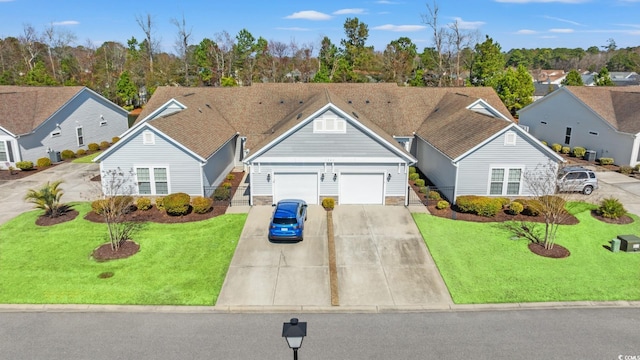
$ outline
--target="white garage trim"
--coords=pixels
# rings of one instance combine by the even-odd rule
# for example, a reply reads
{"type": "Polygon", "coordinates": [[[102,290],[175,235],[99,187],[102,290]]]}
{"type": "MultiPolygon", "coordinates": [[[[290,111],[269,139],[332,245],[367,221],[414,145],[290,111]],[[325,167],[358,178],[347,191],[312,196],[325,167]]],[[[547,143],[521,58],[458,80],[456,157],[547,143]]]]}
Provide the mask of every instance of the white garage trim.
{"type": "Polygon", "coordinates": [[[319,190],[318,177],[318,173],[288,172],[275,172],[273,176],[273,199],[274,203],[283,199],[300,199],[304,200],[309,204],[318,204],[318,196],[319,190]]]}
{"type": "Polygon", "coordinates": [[[385,204],[385,173],[375,172],[364,172],[362,173],[340,173],[340,177],[339,204],[385,204]]]}

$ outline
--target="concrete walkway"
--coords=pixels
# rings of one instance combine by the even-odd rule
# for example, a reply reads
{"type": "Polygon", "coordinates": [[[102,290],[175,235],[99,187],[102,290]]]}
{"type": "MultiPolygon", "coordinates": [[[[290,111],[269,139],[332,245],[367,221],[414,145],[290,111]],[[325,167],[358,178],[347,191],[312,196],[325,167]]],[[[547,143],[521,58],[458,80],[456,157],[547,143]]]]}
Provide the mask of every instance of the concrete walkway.
{"type": "Polygon", "coordinates": [[[86,164],[81,164],[66,162],[22,179],[7,181],[0,184],[0,224],[4,223],[24,212],[29,211],[34,209],[33,205],[24,201],[24,197],[29,189],[37,189],[46,183],[61,180],[65,181],[60,186],[63,190],[62,202],[67,203],[74,201],[86,201],[90,198],[96,198],[99,193],[99,183],[90,181],[91,178],[99,174],[99,165],[94,163],[86,164]]]}

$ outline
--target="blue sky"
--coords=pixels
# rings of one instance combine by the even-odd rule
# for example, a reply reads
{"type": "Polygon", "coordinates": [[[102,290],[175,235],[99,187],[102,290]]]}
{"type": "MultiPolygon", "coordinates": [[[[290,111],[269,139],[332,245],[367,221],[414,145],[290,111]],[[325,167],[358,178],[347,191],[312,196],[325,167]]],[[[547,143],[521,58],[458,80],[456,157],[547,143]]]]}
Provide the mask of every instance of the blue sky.
{"type": "MultiPolygon", "coordinates": [[[[105,41],[117,41],[124,44],[133,36],[140,40],[145,36],[135,21],[136,17],[151,14],[156,26],[156,37],[160,38],[163,51],[173,52],[177,29],[171,22],[171,18],[186,20],[187,28],[192,30],[191,43],[197,43],[206,37],[214,39],[216,33],[225,31],[234,36],[244,27],[255,36],[287,43],[294,39],[298,44],[314,43],[316,50],[323,36],[328,36],[337,44],[344,35],[343,25],[346,17],[357,17],[369,26],[368,44],[381,51],[392,40],[405,36],[411,38],[420,50],[432,45],[430,31],[423,22],[421,15],[427,13],[426,3],[433,0],[324,0],[320,1],[286,0],[252,0],[248,1],[210,0],[157,1],[137,0],[84,1],[72,0],[0,0],[0,37],[17,36],[22,33],[23,24],[31,24],[40,32],[50,24],[70,31],[77,36],[77,44],[82,45],[89,40],[98,46],[105,41]]],[[[563,47],[575,47],[604,46],[611,37],[619,47],[640,46],[640,0],[439,0],[439,22],[444,25],[457,21],[462,29],[478,31],[483,41],[485,35],[491,36],[506,51],[512,48],[563,47]]]]}

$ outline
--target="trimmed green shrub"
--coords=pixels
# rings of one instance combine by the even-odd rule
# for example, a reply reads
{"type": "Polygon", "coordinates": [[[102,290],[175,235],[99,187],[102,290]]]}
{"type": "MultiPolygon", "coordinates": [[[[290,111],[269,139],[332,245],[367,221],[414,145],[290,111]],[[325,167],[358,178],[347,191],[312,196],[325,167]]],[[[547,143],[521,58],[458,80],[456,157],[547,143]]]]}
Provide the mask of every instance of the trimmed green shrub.
{"type": "Polygon", "coordinates": [[[512,201],[508,198],[502,197],[497,197],[499,198],[495,198],[502,204],[500,205],[504,208],[510,204],[511,202],[512,201]]]}
{"type": "Polygon", "coordinates": [[[561,153],[564,154],[569,154],[571,151],[570,147],[566,146],[563,146],[561,149],[561,153]]]}
{"type": "Polygon", "coordinates": [[[445,200],[441,200],[437,202],[436,207],[436,208],[440,210],[448,208],[451,205],[445,200]]]}
{"type": "Polygon", "coordinates": [[[620,167],[619,172],[625,175],[629,175],[633,172],[633,168],[630,166],[625,165],[620,167]]]}
{"type": "Polygon", "coordinates": [[[102,141],[99,146],[100,146],[100,149],[106,149],[106,148],[110,147],[111,144],[110,143],[106,141],[102,141]]]}
{"type": "Polygon", "coordinates": [[[429,190],[427,198],[430,200],[441,200],[442,198],[439,192],[438,192],[434,190],[429,190]]]}
{"type": "Polygon", "coordinates": [[[429,187],[427,186],[423,186],[419,188],[419,193],[427,194],[429,191],[429,187]]]}
{"type": "Polygon", "coordinates": [[[32,170],[34,166],[32,161],[20,161],[15,164],[18,169],[25,170],[32,170]]]}
{"type": "Polygon", "coordinates": [[[117,137],[113,137],[111,142],[113,143],[111,144],[114,144],[120,140],[120,138],[116,136],[117,137]]]}
{"type": "Polygon", "coordinates": [[[610,158],[606,157],[604,158],[597,159],[601,165],[613,165],[614,163],[614,158],[610,158]]]}
{"type": "Polygon", "coordinates": [[[102,215],[104,211],[108,206],[107,203],[108,203],[106,199],[98,199],[100,200],[96,200],[91,203],[91,207],[94,212],[99,215],[102,215]]]}
{"type": "Polygon", "coordinates": [[[96,143],[89,143],[87,146],[90,151],[96,151],[100,150],[100,146],[96,143]]]}
{"type": "Polygon", "coordinates": [[[409,174],[412,174],[417,172],[416,167],[412,166],[410,166],[408,170],[409,170],[409,174]]]}
{"type": "Polygon", "coordinates": [[[235,179],[235,175],[233,174],[229,174],[226,176],[226,180],[231,181],[233,181],[235,179]]]}
{"type": "Polygon", "coordinates": [[[610,197],[602,200],[598,209],[598,213],[603,217],[613,219],[617,219],[625,215],[627,212],[622,203],[618,199],[610,197]]]}
{"type": "Polygon", "coordinates": [[[41,158],[40,157],[37,161],[37,167],[41,168],[51,166],[51,161],[49,158],[45,157],[41,158]]]}
{"type": "Polygon", "coordinates": [[[163,201],[163,205],[166,213],[173,216],[177,216],[186,215],[188,212],[190,204],[190,196],[185,193],[174,193],[168,195],[164,197],[163,201]]]}
{"type": "Polygon", "coordinates": [[[334,209],[335,205],[335,199],[331,198],[324,198],[322,201],[322,205],[325,209],[330,210],[334,209]]]}
{"type": "Polygon", "coordinates": [[[492,198],[483,196],[469,195],[459,196],[456,200],[456,204],[459,209],[463,212],[474,213],[480,216],[488,217],[492,217],[496,215],[502,208],[502,202],[497,198],[492,198]]]}
{"type": "Polygon", "coordinates": [[[156,197],[155,200],[155,204],[157,209],[163,211],[164,211],[164,204],[163,206],[164,197],[156,197]]]}
{"type": "Polygon", "coordinates": [[[151,207],[151,201],[150,199],[145,197],[141,197],[136,200],[136,206],[138,210],[145,211],[149,210],[151,207]]]}
{"type": "Polygon", "coordinates": [[[216,188],[216,189],[213,194],[213,198],[215,201],[219,201],[228,200],[230,197],[230,192],[231,194],[230,188],[226,188],[221,186],[221,187],[216,188]]]}
{"type": "Polygon", "coordinates": [[[409,176],[409,180],[414,181],[418,179],[419,179],[419,174],[417,173],[410,173],[409,176]]]}
{"type": "Polygon", "coordinates": [[[212,207],[213,201],[213,199],[200,196],[193,198],[191,201],[194,213],[203,214],[208,212],[212,207]]]}
{"type": "Polygon", "coordinates": [[[551,149],[556,152],[560,152],[562,149],[562,145],[555,143],[551,145],[551,149]]]}
{"type": "Polygon", "coordinates": [[[521,203],[517,202],[513,202],[509,204],[509,208],[508,212],[513,215],[517,215],[521,213],[524,209],[524,207],[521,203]]]}
{"type": "Polygon", "coordinates": [[[540,213],[542,209],[542,205],[538,200],[532,199],[517,199],[513,201],[523,205],[523,209],[522,214],[530,216],[538,216],[540,213]]]}
{"type": "Polygon", "coordinates": [[[425,186],[425,180],[423,179],[417,179],[416,181],[415,179],[415,184],[417,187],[421,187],[425,186]]]}
{"type": "Polygon", "coordinates": [[[86,150],[84,149],[78,149],[76,152],[76,156],[82,156],[86,155],[86,150]]]}
{"type": "Polygon", "coordinates": [[[91,205],[92,209],[96,214],[101,215],[105,212],[108,212],[114,210],[110,207],[113,206],[114,209],[118,209],[122,210],[125,214],[130,212],[133,204],[133,196],[116,196],[112,198],[102,199],[93,201],[91,205]]]}
{"type": "Polygon", "coordinates": [[[573,150],[573,155],[578,158],[582,158],[584,157],[586,153],[586,149],[584,147],[580,147],[576,146],[573,150]]]}
{"type": "Polygon", "coordinates": [[[229,182],[223,182],[221,186],[222,187],[226,189],[230,189],[232,186],[233,185],[229,182]]]}
{"type": "Polygon", "coordinates": [[[68,150],[63,150],[61,153],[61,159],[64,160],[72,159],[76,157],[74,151],[70,150],[66,149],[68,150]]]}

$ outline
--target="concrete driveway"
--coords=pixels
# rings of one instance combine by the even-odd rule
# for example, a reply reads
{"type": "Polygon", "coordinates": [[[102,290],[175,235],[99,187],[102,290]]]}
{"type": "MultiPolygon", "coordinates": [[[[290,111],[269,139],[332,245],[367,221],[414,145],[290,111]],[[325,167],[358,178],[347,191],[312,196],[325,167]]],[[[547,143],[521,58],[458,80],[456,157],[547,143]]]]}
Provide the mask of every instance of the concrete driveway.
{"type": "Polygon", "coordinates": [[[33,210],[33,205],[24,201],[24,197],[29,189],[36,189],[45,184],[47,181],[52,182],[58,180],[64,180],[63,184],[59,187],[63,188],[64,194],[61,199],[65,203],[76,201],[87,201],[99,188],[94,187],[97,183],[88,181],[90,178],[99,174],[99,165],[94,163],[88,164],[79,164],[66,162],[21,179],[8,181],[0,183],[0,224],[2,224],[22,213],[28,211],[33,210]]]}
{"type": "MultiPolygon", "coordinates": [[[[385,206],[352,206],[340,205],[334,210],[333,217],[338,277],[340,306],[350,307],[365,306],[414,306],[451,303],[451,299],[442,279],[409,212],[405,207],[385,206]]],[[[318,205],[309,207],[304,242],[290,244],[272,244],[267,239],[267,228],[273,207],[255,206],[251,209],[216,305],[221,306],[310,306],[331,307],[326,212],[318,205]]]]}

